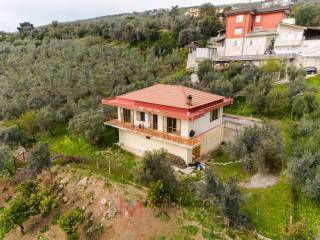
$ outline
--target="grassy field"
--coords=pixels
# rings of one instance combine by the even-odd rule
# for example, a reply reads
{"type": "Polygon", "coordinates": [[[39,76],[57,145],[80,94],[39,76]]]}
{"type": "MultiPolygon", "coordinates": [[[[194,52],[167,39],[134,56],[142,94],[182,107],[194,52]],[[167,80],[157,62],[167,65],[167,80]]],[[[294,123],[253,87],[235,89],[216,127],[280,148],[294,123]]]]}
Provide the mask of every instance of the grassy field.
{"type": "MultiPolygon", "coordinates": [[[[40,142],[45,142],[49,144],[50,152],[52,157],[62,154],[66,156],[70,156],[78,158],[83,161],[79,164],[75,164],[74,166],[83,170],[87,170],[89,174],[93,174],[98,176],[105,177],[118,182],[126,183],[129,181],[134,181],[133,171],[136,166],[139,159],[132,154],[119,148],[116,145],[99,148],[89,144],[83,137],[70,134],[63,128],[58,128],[53,131],[54,135],[46,134],[39,137],[40,142]],[[110,175],[109,172],[109,166],[110,168],[110,175]]],[[[58,164],[62,163],[60,159],[54,162],[58,164]]]]}
{"type": "MultiPolygon", "coordinates": [[[[276,185],[265,189],[246,189],[242,188],[241,191],[243,194],[245,205],[244,203],[243,211],[249,218],[251,226],[259,232],[259,233],[272,239],[281,239],[281,231],[288,225],[291,206],[290,207],[291,200],[291,187],[287,180],[287,176],[284,174],[276,185]]],[[[215,171],[222,180],[227,181],[230,177],[234,177],[239,181],[244,181],[250,178],[251,174],[243,169],[241,162],[224,166],[222,165],[212,165],[215,171]]],[[[220,150],[218,150],[213,155],[214,162],[223,163],[230,161],[227,155],[220,150]]]]}
{"type": "Polygon", "coordinates": [[[224,163],[229,162],[231,161],[227,155],[221,150],[223,149],[218,149],[220,150],[215,151],[212,156],[212,160],[208,162],[208,165],[211,165],[215,171],[219,176],[222,180],[226,181],[232,177],[237,179],[239,181],[244,181],[244,180],[249,178],[250,174],[246,171],[244,169],[241,163],[234,163],[227,165],[223,165],[213,164],[216,163],[224,163]]]}
{"type": "Polygon", "coordinates": [[[298,221],[305,220],[308,227],[309,227],[315,232],[319,231],[320,225],[320,210],[319,203],[315,201],[309,199],[305,197],[302,192],[297,191],[294,195],[293,215],[294,221],[298,221]]]}
{"type": "Polygon", "coordinates": [[[245,199],[245,205],[243,211],[249,216],[252,226],[260,233],[272,239],[281,239],[281,233],[286,226],[288,225],[290,216],[291,190],[290,184],[288,183],[286,175],[283,175],[280,180],[275,186],[264,189],[242,189],[245,199]]]}
{"type": "Polygon", "coordinates": [[[316,95],[318,101],[320,104],[320,74],[317,75],[309,78],[307,78],[307,86],[314,89],[317,92],[316,95]]]}
{"type": "Polygon", "coordinates": [[[250,106],[247,105],[244,97],[237,97],[236,99],[235,97],[233,104],[224,108],[224,112],[230,114],[245,116],[250,117],[254,115],[253,111],[250,106]]]}

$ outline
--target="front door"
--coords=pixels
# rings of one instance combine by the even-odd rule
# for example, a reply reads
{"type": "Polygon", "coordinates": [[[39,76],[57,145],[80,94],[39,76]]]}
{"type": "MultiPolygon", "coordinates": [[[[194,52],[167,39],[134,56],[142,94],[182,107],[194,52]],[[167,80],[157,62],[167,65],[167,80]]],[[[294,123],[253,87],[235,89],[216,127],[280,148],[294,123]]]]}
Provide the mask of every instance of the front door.
{"type": "Polygon", "coordinates": [[[197,145],[199,146],[194,147],[192,151],[192,159],[195,160],[199,158],[200,157],[201,149],[201,145],[197,145]]]}

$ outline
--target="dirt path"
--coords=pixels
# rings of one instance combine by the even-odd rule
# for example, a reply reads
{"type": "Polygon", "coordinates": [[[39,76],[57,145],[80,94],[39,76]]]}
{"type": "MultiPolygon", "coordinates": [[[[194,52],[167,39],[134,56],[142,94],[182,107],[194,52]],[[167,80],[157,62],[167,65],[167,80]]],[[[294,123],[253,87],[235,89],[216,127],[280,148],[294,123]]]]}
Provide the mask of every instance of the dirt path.
{"type": "Polygon", "coordinates": [[[239,184],[242,187],[250,189],[251,188],[266,188],[274,185],[278,182],[279,178],[279,176],[270,174],[266,174],[258,173],[251,177],[249,181],[243,182],[239,184]]]}

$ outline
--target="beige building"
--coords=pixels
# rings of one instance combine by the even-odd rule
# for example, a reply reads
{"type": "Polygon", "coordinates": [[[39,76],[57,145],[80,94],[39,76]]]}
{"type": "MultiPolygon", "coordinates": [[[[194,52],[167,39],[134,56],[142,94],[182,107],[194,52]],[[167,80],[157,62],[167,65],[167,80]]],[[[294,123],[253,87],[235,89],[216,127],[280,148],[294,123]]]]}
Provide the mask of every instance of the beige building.
{"type": "Polygon", "coordinates": [[[164,148],[169,152],[184,159],[186,163],[190,163],[198,158],[202,155],[217,148],[224,139],[223,111],[223,107],[231,104],[232,100],[225,97],[200,91],[182,86],[158,84],[153,86],[122,95],[114,98],[102,100],[103,104],[117,107],[118,117],[106,122],[105,124],[119,129],[119,145],[141,157],[145,151],[164,148]]]}

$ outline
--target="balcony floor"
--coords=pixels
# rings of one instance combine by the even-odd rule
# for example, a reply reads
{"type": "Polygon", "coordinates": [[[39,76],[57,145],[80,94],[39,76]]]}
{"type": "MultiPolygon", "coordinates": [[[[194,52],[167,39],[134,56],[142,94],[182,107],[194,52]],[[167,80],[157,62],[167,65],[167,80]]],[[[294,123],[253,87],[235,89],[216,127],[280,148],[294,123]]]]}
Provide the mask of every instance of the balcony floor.
{"type": "Polygon", "coordinates": [[[136,127],[131,123],[125,123],[118,121],[120,120],[115,119],[110,121],[105,122],[105,125],[111,126],[116,128],[125,129],[131,131],[150,137],[154,137],[163,140],[170,141],[175,143],[192,147],[197,145],[200,144],[200,139],[196,137],[194,138],[187,138],[167,133],[146,128],[140,128],[136,127]]]}

